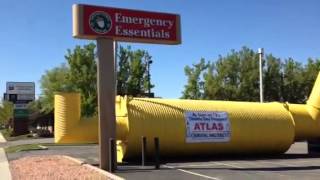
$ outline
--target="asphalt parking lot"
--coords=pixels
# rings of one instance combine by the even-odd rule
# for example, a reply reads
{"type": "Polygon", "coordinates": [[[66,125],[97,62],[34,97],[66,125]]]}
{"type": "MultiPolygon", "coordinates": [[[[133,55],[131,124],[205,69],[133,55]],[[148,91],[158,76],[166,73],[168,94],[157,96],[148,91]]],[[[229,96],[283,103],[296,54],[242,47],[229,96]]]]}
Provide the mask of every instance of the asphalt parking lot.
{"type": "MultiPolygon", "coordinates": [[[[216,180],[235,179],[239,180],[258,179],[320,179],[320,156],[311,155],[307,154],[307,143],[301,142],[293,145],[286,154],[275,156],[243,157],[231,157],[225,156],[212,158],[208,158],[181,160],[177,160],[169,162],[163,162],[159,170],[155,170],[153,165],[141,166],[138,164],[122,164],[118,166],[118,170],[115,172],[117,175],[126,179],[145,179],[163,179],[167,180],[176,179],[212,179],[216,180]]],[[[72,156],[88,163],[98,166],[97,145],[83,145],[79,146],[48,146],[48,150],[38,151],[30,151],[7,154],[9,160],[13,160],[25,156],[57,154],[72,156]]]]}
{"type": "Polygon", "coordinates": [[[162,164],[160,170],[156,170],[151,166],[142,167],[140,166],[119,166],[119,169],[116,174],[127,179],[163,179],[167,180],[172,179],[211,179],[218,180],[237,179],[237,180],[260,179],[319,179],[320,169],[320,156],[312,156],[307,154],[307,143],[295,143],[286,154],[277,156],[270,156],[266,157],[262,156],[256,157],[220,157],[208,160],[200,160],[180,162],[170,162],[162,164]]]}

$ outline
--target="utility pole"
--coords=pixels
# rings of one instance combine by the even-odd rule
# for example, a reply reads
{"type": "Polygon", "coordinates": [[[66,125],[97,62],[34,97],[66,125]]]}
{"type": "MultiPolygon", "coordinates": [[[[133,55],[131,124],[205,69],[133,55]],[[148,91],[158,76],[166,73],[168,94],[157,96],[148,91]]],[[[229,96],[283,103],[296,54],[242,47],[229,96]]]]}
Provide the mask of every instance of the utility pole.
{"type": "Polygon", "coordinates": [[[263,48],[259,48],[258,50],[259,58],[259,77],[260,81],[259,79],[260,89],[260,103],[263,103],[264,100],[263,95],[263,73],[262,69],[263,71],[262,65],[263,67],[263,62],[264,50],[263,48]]]}

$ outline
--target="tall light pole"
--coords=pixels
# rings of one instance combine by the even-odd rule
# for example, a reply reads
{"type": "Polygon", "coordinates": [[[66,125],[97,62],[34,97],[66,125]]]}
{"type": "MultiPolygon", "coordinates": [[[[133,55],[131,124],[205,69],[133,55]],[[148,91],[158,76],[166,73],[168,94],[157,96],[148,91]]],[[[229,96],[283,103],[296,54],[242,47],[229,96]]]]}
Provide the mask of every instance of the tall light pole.
{"type": "Polygon", "coordinates": [[[260,84],[259,82],[260,86],[260,103],[263,103],[263,79],[262,75],[263,73],[262,69],[263,63],[264,50],[263,48],[259,48],[258,50],[259,58],[259,73],[260,81],[259,79],[260,84]]]}
{"type": "Polygon", "coordinates": [[[149,98],[151,93],[151,89],[150,74],[150,63],[151,65],[153,61],[152,60],[148,58],[147,61],[147,70],[148,76],[147,74],[148,78],[148,96],[149,98]]]}

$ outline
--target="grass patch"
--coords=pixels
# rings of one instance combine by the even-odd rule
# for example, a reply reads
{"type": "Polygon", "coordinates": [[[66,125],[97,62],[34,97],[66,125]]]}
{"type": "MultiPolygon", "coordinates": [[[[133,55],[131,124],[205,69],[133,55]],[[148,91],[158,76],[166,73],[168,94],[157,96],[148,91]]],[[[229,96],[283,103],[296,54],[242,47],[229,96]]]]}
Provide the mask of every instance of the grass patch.
{"type": "Polygon", "coordinates": [[[12,130],[8,129],[1,129],[0,131],[1,133],[7,141],[23,140],[24,139],[37,139],[40,137],[35,137],[31,134],[30,133],[28,134],[16,136],[11,136],[12,132],[12,130]]]}
{"type": "Polygon", "coordinates": [[[1,129],[0,131],[4,138],[5,138],[8,142],[11,135],[12,131],[8,129],[1,129]]]}
{"type": "Polygon", "coordinates": [[[38,139],[38,137],[33,137],[32,134],[24,134],[26,135],[13,136],[9,136],[7,140],[8,141],[13,141],[27,139],[38,139]]]}
{"type": "Polygon", "coordinates": [[[24,144],[26,145],[21,145],[6,147],[5,150],[6,153],[14,153],[24,151],[40,150],[47,150],[48,148],[40,144],[24,144]]]}

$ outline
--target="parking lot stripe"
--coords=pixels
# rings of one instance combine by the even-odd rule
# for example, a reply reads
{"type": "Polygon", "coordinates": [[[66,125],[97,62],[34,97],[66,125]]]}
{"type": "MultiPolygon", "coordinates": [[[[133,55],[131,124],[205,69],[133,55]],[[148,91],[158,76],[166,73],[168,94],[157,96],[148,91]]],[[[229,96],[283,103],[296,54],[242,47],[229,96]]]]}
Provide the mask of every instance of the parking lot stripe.
{"type": "Polygon", "coordinates": [[[235,168],[243,168],[243,167],[235,165],[225,163],[217,162],[213,162],[217,165],[222,165],[235,168]]]}
{"type": "Polygon", "coordinates": [[[287,163],[277,162],[272,162],[266,161],[262,163],[266,163],[276,165],[291,167],[296,167],[300,165],[295,165],[287,163]]]}
{"type": "Polygon", "coordinates": [[[240,166],[230,164],[217,162],[212,162],[214,163],[200,164],[194,164],[182,165],[174,166],[172,167],[177,168],[192,167],[202,167],[213,166],[217,165],[221,166],[225,166],[235,168],[245,168],[240,166]]]}
{"type": "Polygon", "coordinates": [[[219,178],[209,176],[201,174],[186,170],[182,169],[178,169],[172,166],[162,165],[164,167],[177,170],[183,172],[197,176],[202,177],[207,179],[220,180],[219,178]]]}

